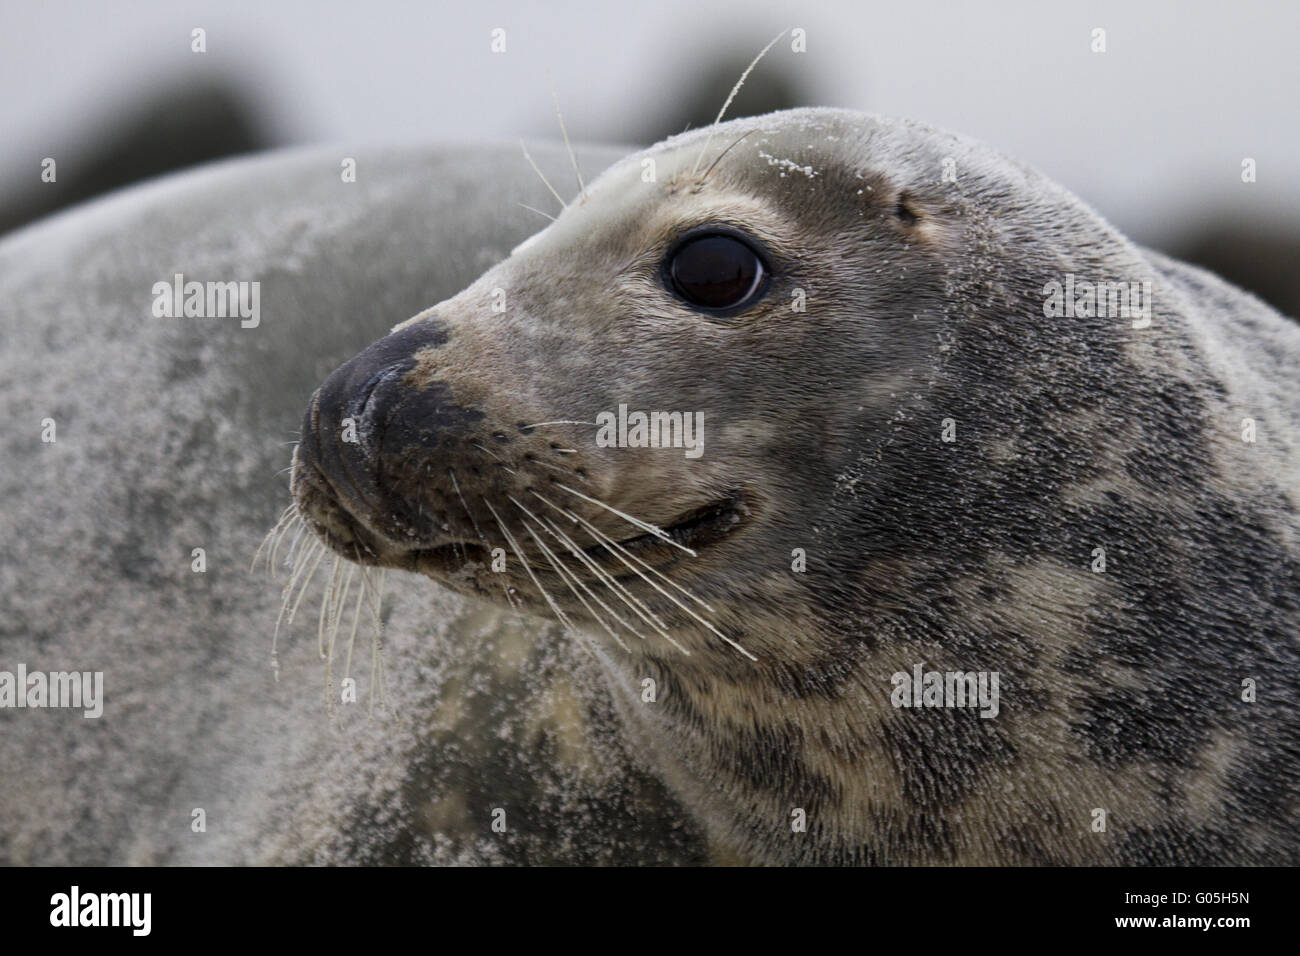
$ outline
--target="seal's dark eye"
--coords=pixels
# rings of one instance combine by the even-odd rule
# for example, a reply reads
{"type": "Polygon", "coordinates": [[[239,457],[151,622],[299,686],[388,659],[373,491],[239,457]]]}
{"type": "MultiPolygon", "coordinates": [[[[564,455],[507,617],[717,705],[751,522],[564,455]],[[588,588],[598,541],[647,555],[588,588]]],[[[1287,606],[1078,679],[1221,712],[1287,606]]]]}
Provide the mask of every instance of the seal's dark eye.
{"type": "Polygon", "coordinates": [[[707,310],[732,310],[748,303],[762,287],[765,276],[762,260],[749,245],[730,235],[715,233],[689,239],[676,248],[667,264],[667,271],[674,291],[689,304],[707,310]]]}

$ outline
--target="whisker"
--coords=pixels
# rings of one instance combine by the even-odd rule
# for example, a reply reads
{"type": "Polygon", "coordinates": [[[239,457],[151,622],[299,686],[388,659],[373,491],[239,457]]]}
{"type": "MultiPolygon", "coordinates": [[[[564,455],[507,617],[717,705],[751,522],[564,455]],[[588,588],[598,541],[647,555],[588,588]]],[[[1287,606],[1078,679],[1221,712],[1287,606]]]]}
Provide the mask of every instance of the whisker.
{"type": "Polygon", "coordinates": [[[519,558],[526,572],[553,611],[566,628],[571,632],[576,630],[553,600],[537,578],[523,553],[495,510],[484,497],[483,502],[493,516],[511,548],[519,558]]]}
{"type": "Polygon", "coordinates": [[[346,603],[350,590],[356,565],[349,561],[347,574],[344,579],[341,593],[338,597],[335,607],[331,610],[328,643],[324,656],[326,665],[325,672],[325,687],[327,711],[332,719],[335,714],[335,701],[333,671],[334,650],[339,629],[344,616],[346,603]]]}
{"type": "MultiPolygon", "coordinates": [[[[538,520],[548,532],[559,540],[582,562],[597,576],[601,583],[642,619],[667,639],[669,634],[666,627],[662,626],[644,606],[579,548],[575,542],[557,528],[547,519],[538,517],[538,520]]],[[[592,597],[600,603],[620,624],[634,635],[644,641],[647,637],[621,617],[616,611],[604,604],[593,592],[592,597]]]]}
{"type": "Polygon", "coordinates": [[[527,521],[522,521],[523,526],[540,548],[550,564],[566,585],[587,611],[591,618],[599,624],[625,651],[630,649],[626,644],[591,607],[574,586],[575,582],[589,594],[591,593],[584,583],[579,579],[566,567],[558,559],[537,535],[527,521]]]}
{"type": "MultiPolygon", "coordinates": [[[[597,576],[598,580],[629,608],[665,638],[671,637],[666,628],[658,626],[649,612],[638,607],[633,597],[578,548],[575,542],[562,533],[547,518],[537,518],[545,531],[566,546],[573,555],[597,576]]],[[[647,640],[646,635],[632,625],[607,604],[592,590],[587,589],[590,596],[620,624],[627,630],[642,641],[647,640]]]]}
{"type": "MultiPolygon", "coordinates": [[[[277,683],[279,675],[278,646],[278,634],[296,582],[303,573],[310,556],[315,555],[317,565],[321,557],[316,551],[309,548],[305,553],[301,564],[295,568],[283,591],[281,607],[274,627],[271,654],[273,674],[277,683]]],[[[321,554],[324,550],[324,542],[316,542],[321,554]]],[[[314,574],[316,564],[312,564],[311,574],[314,574]]],[[[307,587],[304,583],[303,592],[307,587]]]]}
{"type": "MultiPolygon", "coordinates": [[[[358,627],[366,592],[368,578],[365,573],[366,569],[362,565],[362,575],[357,586],[357,596],[348,639],[349,655],[348,659],[350,664],[350,655],[358,627]]],[[[333,665],[338,627],[331,634],[326,661],[326,679],[327,697],[330,713],[333,714],[335,703],[335,687],[333,677],[333,665]]],[[[345,672],[344,680],[348,679],[349,674],[345,672]]]]}
{"type": "Polygon", "coordinates": [[[645,532],[652,534],[693,557],[697,556],[696,552],[680,544],[664,531],[656,526],[633,517],[607,504],[560,483],[556,482],[556,486],[627,521],[645,532]]]}
{"type": "MultiPolygon", "coordinates": [[[[609,587],[644,620],[664,636],[668,636],[667,625],[642,602],[603,568],[570,538],[551,522],[539,517],[538,520],[549,526],[564,539],[568,547],[596,573],[608,587],[609,587]]],[[[550,507],[567,517],[575,524],[582,520],[575,515],[550,501],[535,491],[531,493],[550,507]]]]}
{"type": "Polygon", "coordinates": [[[329,578],[322,598],[318,622],[318,653],[321,660],[325,660],[325,635],[327,627],[327,608],[331,608],[335,595],[341,571],[342,556],[335,554],[329,578]]]}
{"type": "Polygon", "coordinates": [[[626,552],[624,548],[578,516],[578,521],[596,538],[617,554],[629,568],[633,569],[637,574],[663,596],[749,659],[754,661],[758,659],[738,643],[665,590],[629,562],[624,556],[626,552]]]}
{"type": "Polygon", "coordinates": [[[762,58],[785,34],[784,30],[768,43],[745,69],[727,97],[712,126],[703,148],[697,157],[691,172],[692,178],[697,172],[700,161],[707,152],[717,128],[720,124],[724,115],[751,72],[762,58]]]}
{"type": "Polygon", "coordinates": [[[284,526],[295,506],[292,502],[282,512],[276,523],[264,537],[261,543],[256,551],[249,568],[250,574],[254,571],[258,559],[266,548],[268,543],[272,542],[284,526]]]}
{"type": "MultiPolygon", "coordinates": [[[[453,469],[449,469],[448,473],[458,498],[476,534],[488,555],[491,555],[491,548],[485,536],[478,526],[461,492],[453,469]]],[[[503,591],[512,609],[516,608],[515,602],[505,581],[501,580],[503,591]]]]}
{"type": "Polygon", "coordinates": [[[589,425],[595,427],[599,423],[593,422],[570,420],[559,420],[553,421],[543,422],[522,426],[525,430],[540,427],[552,425],[564,425],[568,424],[577,425],[589,425]]]}
{"type": "Polygon", "coordinates": [[[291,503],[285,510],[276,524],[264,539],[250,565],[250,573],[254,571],[259,557],[264,556],[269,570],[273,572],[274,558],[280,544],[291,529],[303,521],[297,510],[296,503],[291,503]]]}
{"type": "Polygon", "coordinates": [[[291,569],[296,567],[311,540],[315,540],[314,536],[309,534],[309,529],[305,521],[300,519],[298,529],[291,541],[290,547],[285,556],[281,561],[281,566],[287,565],[291,569]]]}
{"type": "MultiPolygon", "coordinates": [[[[284,559],[293,567],[292,561],[296,556],[296,550],[307,527],[305,520],[295,511],[297,529],[284,559]]],[[[268,576],[270,580],[274,580],[276,564],[276,558],[280,545],[283,541],[284,535],[272,546],[268,567],[268,576]]]]}
{"type": "Polygon", "coordinates": [[[520,143],[521,148],[526,159],[541,179],[544,184],[561,205],[562,209],[567,209],[567,205],[562,198],[550,183],[530,155],[522,139],[521,138],[520,143]]]}
{"type": "MultiPolygon", "coordinates": [[[[607,573],[568,536],[547,519],[535,514],[522,503],[512,496],[506,496],[527,516],[540,524],[553,537],[562,544],[622,600],[644,620],[667,637],[667,627],[660,621],[640,602],[607,573]]],[[[644,636],[634,629],[615,612],[601,601],[602,606],[630,631],[644,640],[644,636]]],[[[600,602],[599,598],[592,593],[593,598],[600,602]]]]}
{"type": "Polygon", "coordinates": [[[304,597],[317,568],[328,549],[322,540],[315,552],[315,560],[307,574],[298,592],[298,596],[291,609],[286,624],[291,625],[295,619],[297,611],[304,597]]]}
{"type": "Polygon", "coordinates": [[[301,554],[296,558],[291,570],[289,579],[282,588],[282,609],[286,611],[292,594],[305,571],[310,560],[317,555],[318,550],[324,550],[324,542],[314,538],[303,550],[301,554]]]}
{"type": "Polygon", "coordinates": [[[743,134],[726,147],[713,161],[701,177],[699,183],[705,182],[712,171],[725,156],[729,151],[753,133],[759,130],[755,128],[743,134]]]}
{"type": "Polygon", "coordinates": [[[348,560],[347,565],[347,572],[343,579],[341,591],[338,596],[337,602],[330,615],[330,631],[327,652],[327,662],[332,661],[333,647],[343,620],[346,602],[350,592],[357,565],[348,560]]]}
{"type": "MultiPolygon", "coordinates": [[[[672,637],[671,633],[668,633],[668,626],[661,621],[658,616],[641,602],[640,598],[634,597],[632,592],[627,591],[627,588],[623,588],[612,576],[606,575],[608,579],[608,584],[614,585],[618,588],[636,603],[637,607],[641,607],[652,618],[654,618],[653,622],[655,629],[663,639],[676,648],[683,654],[690,654],[689,650],[687,650],[672,637]]],[[[619,551],[624,550],[620,548],[619,550],[614,551],[615,557],[628,566],[628,570],[632,571],[636,575],[658,591],[664,594],[664,597],[672,597],[661,588],[643,574],[634,564],[628,562],[619,551]]],[[[594,528],[576,515],[568,514],[570,512],[559,509],[566,515],[573,519],[584,524],[584,527],[588,528],[588,532],[593,532],[594,528]]]]}
{"type": "Polygon", "coordinates": [[[547,78],[555,108],[556,115],[564,143],[567,151],[580,188],[580,201],[586,201],[585,186],[568,136],[560,109],[556,92],[549,70],[546,70],[547,78]]]}
{"type": "MultiPolygon", "coordinates": [[[[602,544],[643,580],[678,607],[741,653],[752,660],[758,659],[735,641],[661,587],[628,560],[632,557],[623,547],[600,531],[580,516],[561,508],[561,512],[583,526],[593,538],[602,544]]],[[[534,491],[534,495],[546,502],[546,499],[534,491]]]]}
{"type": "MultiPolygon", "coordinates": [[[[357,628],[357,623],[354,617],[354,625],[350,634],[345,662],[344,679],[348,679],[351,675],[351,668],[357,628]]],[[[373,614],[375,610],[375,605],[371,597],[374,587],[370,579],[368,568],[362,567],[362,591],[373,614]]]]}
{"type": "MultiPolygon", "coordinates": [[[[624,554],[642,568],[677,590],[710,613],[716,613],[712,607],[685,587],[625,549],[622,549],[624,554]]],[[[564,509],[554,504],[534,490],[532,493],[537,497],[555,509],[577,521],[576,516],[572,516],[564,509]]]]}
{"type": "Polygon", "coordinates": [[[350,678],[361,609],[364,602],[370,609],[375,630],[371,645],[371,686],[369,692],[368,718],[373,718],[376,696],[393,712],[387,698],[383,648],[383,621],[381,612],[386,574],[386,569],[379,569],[377,585],[372,580],[367,566],[361,565],[361,577],[357,603],[349,636],[344,668],[344,680],[350,678]]]}
{"type": "MultiPolygon", "coordinates": [[[[374,705],[377,698],[387,708],[390,714],[394,712],[388,698],[386,668],[383,643],[383,622],[381,617],[376,613],[375,624],[376,628],[372,643],[371,689],[368,716],[373,719],[374,705]]],[[[386,568],[379,571],[379,582],[376,593],[378,605],[382,607],[382,600],[386,576],[386,568]]]]}
{"type": "Polygon", "coordinates": [[[495,459],[495,460],[500,463],[502,468],[513,475],[517,472],[505,464],[505,460],[501,458],[484,446],[480,444],[471,442],[472,447],[479,449],[495,459]]]}
{"type": "Polygon", "coordinates": [[[576,477],[584,483],[588,483],[588,479],[576,474],[571,470],[557,466],[534,457],[527,460],[532,464],[541,465],[541,466],[565,475],[576,477]]]}
{"type": "Polygon", "coordinates": [[[551,215],[530,205],[520,202],[518,205],[530,211],[538,214],[554,222],[557,221],[557,217],[551,215]]]}
{"type": "MultiPolygon", "coordinates": [[[[348,642],[347,668],[344,675],[345,679],[350,676],[350,665],[353,648],[361,614],[363,603],[367,596],[367,591],[371,587],[368,574],[368,569],[363,566],[361,582],[358,591],[351,629],[349,633],[348,642]]],[[[330,660],[332,661],[332,655],[333,647],[331,646],[330,660]]]]}
{"type": "MultiPolygon", "coordinates": [[[[542,526],[544,530],[562,544],[567,547],[576,558],[596,574],[607,587],[613,585],[610,589],[636,612],[637,608],[617,591],[618,584],[610,577],[566,535],[545,518],[535,514],[522,503],[512,496],[507,496],[523,513],[542,526]]],[[[644,640],[644,636],[629,624],[593,592],[589,590],[586,592],[621,624],[634,634],[644,640]]],[[[666,636],[666,630],[661,623],[641,616],[655,627],[656,623],[666,636]]],[[[586,586],[579,578],[579,582],[586,590],[586,586]]]]}
{"type": "Polygon", "coordinates": [[[369,575],[369,568],[362,565],[363,582],[366,592],[366,602],[375,621],[380,623],[381,619],[382,595],[382,585],[384,569],[379,570],[380,585],[373,584],[369,575]]]}

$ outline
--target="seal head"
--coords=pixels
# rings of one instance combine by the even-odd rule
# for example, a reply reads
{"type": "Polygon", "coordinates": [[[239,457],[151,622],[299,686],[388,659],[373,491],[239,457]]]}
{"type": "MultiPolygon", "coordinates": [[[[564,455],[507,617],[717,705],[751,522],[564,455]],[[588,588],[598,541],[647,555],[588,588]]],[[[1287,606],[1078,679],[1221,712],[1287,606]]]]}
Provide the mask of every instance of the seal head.
{"type": "Polygon", "coordinates": [[[835,110],[803,110],[738,121],[675,138],[616,164],[554,222],[460,294],[405,322],[331,375],[308,404],[292,480],[299,509],[337,551],[359,562],[417,571],[459,591],[510,602],[608,640],[596,646],[626,697],[629,728],[719,839],[752,859],[775,862],[1297,862],[1296,704],[1279,693],[1243,703],[1243,680],[1283,686],[1300,665],[1298,404],[1300,333],[1280,315],[1210,276],[1136,247],[1061,187],[983,146],[918,125],[835,110]],[[899,707],[896,675],[929,672],[998,675],[1001,699],[994,715],[959,706],[899,707]],[[701,422],[702,448],[599,441],[601,424],[630,408],[701,422]],[[1268,442],[1242,441],[1243,420],[1262,423],[1268,442]],[[653,708],[634,696],[646,678],[660,689],[653,708]]]}

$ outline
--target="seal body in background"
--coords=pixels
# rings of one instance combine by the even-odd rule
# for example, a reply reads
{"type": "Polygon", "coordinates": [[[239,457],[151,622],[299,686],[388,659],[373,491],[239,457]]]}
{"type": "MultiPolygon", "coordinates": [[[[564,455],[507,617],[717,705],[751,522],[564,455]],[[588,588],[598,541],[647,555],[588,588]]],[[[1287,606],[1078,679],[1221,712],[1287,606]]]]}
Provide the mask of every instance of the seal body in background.
{"type": "MultiPolygon", "coordinates": [[[[542,206],[549,195],[514,143],[509,146],[303,149],[225,163],[130,189],[17,231],[0,241],[0,531],[0,670],[103,672],[103,715],[92,720],[71,709],[0,708],[0,861],[13,864],[496,863],[692,862],[707,859],[702,830],[620,740],[608,690],[588,655],[577,654],[548,626],[391,574],[382,611],[389,700],[370,714],[368,630],[356,655],[357,704],[343,704],[336,679],[332,719],[315,638],[320,582],[304,600],[299,621],[279,634],[279,681],[269,654],[286,569],[248,571],[251,557],[285,502],[285,459],[297,438],[302,397],[336,366],[403,317],[464,287],[545,221],[519,204],[542,206]],[[260,283],[260,322],[245,328],[239,317],[156,316],[154,286],[183,281],[260,283]],[[343,181],[344,159],[354,160],[355,182],[343,181]],[[505,831],[492,829],[496,809],[505,810],[505,831]],[[46,418],[54,422],[53,442],[41,441],[46,418]]],[[[565,149],[537,144],[529,152],[552,181],[569,169],[565,149]]],[[[597,170],[626,151],[579,147],[578,161],[597,170]]]]}
{"type": "Polygon", "coordinates": [[[558,620],[600,660],[631,737],[717,844],[749,862],[1252,864],[1300,861],[1296,827],[1300,452],[1300,332],[1290,320],[1208,274],[1135,246],[1064,189],[985,146],[916,124],[821,108],[778,113],[679,136],[612,166],[548,227],[455,296],[416,314],[326,377],[305,410],[292,481],[298,512],[334,553],[364,565],[421,573],[454,590],[558,620]],[[622,423],[629,408],[698,422],[696,443],[642,442],[622,423]],[[614,442],[598,440],[609,415],[620,421],[614,442]]]}

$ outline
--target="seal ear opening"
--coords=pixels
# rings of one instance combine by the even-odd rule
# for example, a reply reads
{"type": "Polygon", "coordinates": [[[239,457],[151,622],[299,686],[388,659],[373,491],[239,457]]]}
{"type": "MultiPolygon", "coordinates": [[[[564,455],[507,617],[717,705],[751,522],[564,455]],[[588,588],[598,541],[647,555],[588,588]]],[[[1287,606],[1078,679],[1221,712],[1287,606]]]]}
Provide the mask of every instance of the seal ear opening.
{"type": "Polygon", "coordinates": [[[920,212],[910,196],[905,192],[900,192],[897,199],[894,214],[897,219],[906,225],[911,226],[916,224],[921,218],[920,212]]]}

